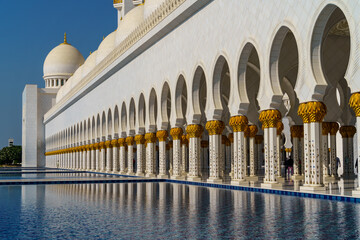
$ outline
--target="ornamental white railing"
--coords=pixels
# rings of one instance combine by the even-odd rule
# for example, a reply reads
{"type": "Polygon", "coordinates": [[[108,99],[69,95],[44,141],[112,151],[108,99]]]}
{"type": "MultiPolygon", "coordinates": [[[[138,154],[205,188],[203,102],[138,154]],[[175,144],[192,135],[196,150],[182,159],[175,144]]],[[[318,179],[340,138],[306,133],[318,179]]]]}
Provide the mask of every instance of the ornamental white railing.
{"type": "Polygon", "coordinates": [[[150,31],[155,27],[182,4],[187,0],[168,0],[162,4],[148,17],[142,21],[137,28],[132,31],[112,52],[97,65],[73,88],[54,106],[45,114],[45,119],[55,113],[60,107],[93,79],[97,76],[130,48],[146,35],[150,31]]]}

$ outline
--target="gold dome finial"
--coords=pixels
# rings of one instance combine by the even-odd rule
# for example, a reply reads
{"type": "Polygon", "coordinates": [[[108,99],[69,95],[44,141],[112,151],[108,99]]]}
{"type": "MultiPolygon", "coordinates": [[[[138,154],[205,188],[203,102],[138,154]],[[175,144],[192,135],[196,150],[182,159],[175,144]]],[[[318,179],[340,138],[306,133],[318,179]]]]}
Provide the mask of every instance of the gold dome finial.
{"type": "Polygon", "coordinates": [[[65,31],[64,36],[64,42],[61,44],[70,45],[67,41],[67,35],[65,31]]]}

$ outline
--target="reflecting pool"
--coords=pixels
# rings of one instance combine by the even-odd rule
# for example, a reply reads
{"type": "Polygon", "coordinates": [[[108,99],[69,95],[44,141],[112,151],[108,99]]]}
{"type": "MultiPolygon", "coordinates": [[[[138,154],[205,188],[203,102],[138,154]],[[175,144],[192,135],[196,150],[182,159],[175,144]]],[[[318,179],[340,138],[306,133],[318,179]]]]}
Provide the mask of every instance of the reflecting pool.
{"type": "Polygon", "coordinates": [[[181,238],[196,239],[231,238],[238,239],[275,239],[279,238],[298,239],[308,238],[355,239],[359,237],[360,231],[360,204],[305,198],[248,192],[166,183],[158,183],[86,184],[4,186],[0,186],[0,203],[2,207],[0,222],[0,239],[136,239],[177,239],[181,238]]]}

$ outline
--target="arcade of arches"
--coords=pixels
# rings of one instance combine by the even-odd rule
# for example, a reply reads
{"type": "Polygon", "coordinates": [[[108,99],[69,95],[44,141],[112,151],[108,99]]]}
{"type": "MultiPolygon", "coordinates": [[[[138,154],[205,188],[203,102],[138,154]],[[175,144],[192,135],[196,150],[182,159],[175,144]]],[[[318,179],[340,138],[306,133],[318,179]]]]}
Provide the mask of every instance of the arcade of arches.
{"type": "Polygon", "coordinates": [[[269,60],[260,56],[255,45],[250,42],[245,45],[239,58],[238,69],[231,69],[228,59],[224,56],[218,57],[212,71],[212,79],[201,66],[194,66],[195,72],[191,80],[180,74],[174,91],[166,81],[160,93],[152,89],[148,100],[143,93],[137,99],[133,98],[119,106],[111,106],[107,110],[91,116],[51,136],[46,139],[46,161],[61,168],[113,173],[150,177],[180,179],[191,181],[205,181],[215,183],[228,183],[247,186],[252,182],[262,182],[261,187],[278,188],[284,184],[285,177],[282,165],[286,158],[293,158],[293,179],[303,181],[302,190],[321,190],[326,187],[325,183],[337,181],[339,177],[337,156],[342,159],[343,169],[341,176],[348,179],[355,179],[357,166],[355,130],[360,126],[360,93],[353,94],[345,78],[350,56],[351,34],[346,18],[340,8],[335,8],[327,18],[320,17],[313,31],[313,39],[310,51],[312,68],[318,85],[316,91],[322,93],[322,98],[313,93],[312,101],[301,102],[298,94],[304,94],[304,79],[298,79],[300,69],[304,63],[300,62],[299,45],[293,32],[287,27],[281,27],[273,39],[269,60]],[[260,81],[267,81],[267,74],[274,94],[269,108],[263,109],[260,99],[265,90],[260,87],[260,81]],[[341,147],[343,156],[338,156],[341,147]],[[269,61],[265,65],[260,61],[269,61]],[[191,119],[187,118],[191,110],[191,119]],[[261,66],[269,67],[262,70],[261,66]],[[235,80],[232,76],[239,76],[235,80]]]}

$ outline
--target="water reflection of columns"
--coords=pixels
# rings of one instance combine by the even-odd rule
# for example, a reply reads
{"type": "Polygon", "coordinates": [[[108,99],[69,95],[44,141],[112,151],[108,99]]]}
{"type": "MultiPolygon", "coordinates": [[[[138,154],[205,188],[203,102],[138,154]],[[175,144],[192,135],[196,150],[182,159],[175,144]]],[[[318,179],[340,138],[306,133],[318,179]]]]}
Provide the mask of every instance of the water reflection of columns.
{"type": "Polygon", "coordinates": [[[208,180],[207,181],[211,183],[222,183],[223,181],[221,178],[221,161],[225,161],[222,159],[221,152],[221,139],[222,133],[225,127],[224,123],[222,121],[218,121],[214,120],[215,121],[208,121],[206,124],[206,130],[207,130],[209,134],[209,138],[210,166],[210,176],[208,180]]]}
{"type": "Polygon", "coordinates": [[[167,157],[166,144],[166,140],[168,136],[168,135],[167,131],[163,130],[156,132],[156,137],[158,138],[159,142],[159,173],[158,178],[166,178],[168,177],[167,172],[166,161],[167,157]]]}
{"type": "Polygon", "coordinates": [[[146,177],[156,177],[156,134],[154,133],[146,133],[145,137],[146,143],[146,177]]]}

